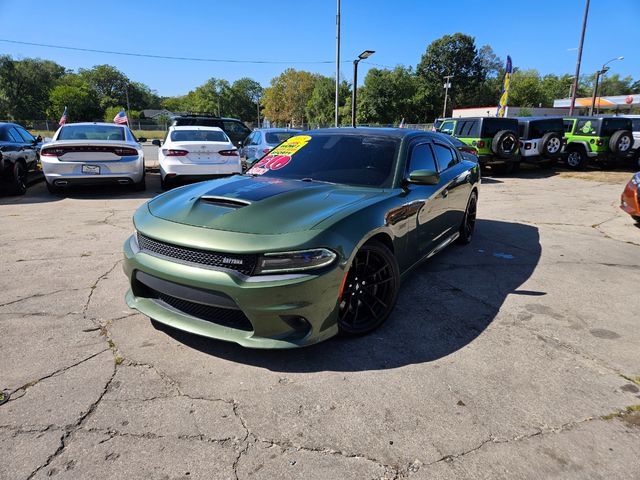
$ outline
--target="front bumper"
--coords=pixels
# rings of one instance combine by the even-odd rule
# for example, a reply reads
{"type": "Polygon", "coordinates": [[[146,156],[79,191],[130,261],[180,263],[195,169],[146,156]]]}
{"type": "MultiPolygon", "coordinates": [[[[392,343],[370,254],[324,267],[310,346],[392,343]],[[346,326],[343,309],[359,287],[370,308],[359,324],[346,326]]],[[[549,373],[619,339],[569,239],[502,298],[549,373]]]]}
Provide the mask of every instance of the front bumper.
{"type": "Polygon", "coordinates": [[[126,293],[126,301],[129,306],[161,323],[177,329],[203,336],[237,343],[245,347],[258,348],[290,348],[304,346],[319,342],[337,334],[338,295],[345,272],[342,264],[336,264],[320,273],[308,274],[291,274],[247,277],[235,272],[193,266],[139,251],[134,236],[125,241],[123,270],[130,280],[131,289],[126,293]],[[137,272],[144,272],[140,277],[158,279],[159,288],[168,287],[171,295],[181,300],[194,300],[193,293],[204,296],[205,305],[216,304],[205,299],[218,296],[230,299],[231,303],[222,308],[238,308],[250,323],[250,329],[233,328],[224,322],[216,323],[215,319],[204,319],[180,309],[173,308],[150,295],[141,288],[137,272]]]}
{"type": "Polygon", "coordinates": [[[41,164],[46,180],[51,184],[62,182],[69,184],[84,184],[117,183],[121,180],[129,181],[133,183],[138,183],[142,180],[144,173],[144,166],[143,159],[138,157],[111,161],[63,161],[41,157],[41,164]],[[82,172],[82,165],[100,166],[100,174],[88,174],[82,172]]]}

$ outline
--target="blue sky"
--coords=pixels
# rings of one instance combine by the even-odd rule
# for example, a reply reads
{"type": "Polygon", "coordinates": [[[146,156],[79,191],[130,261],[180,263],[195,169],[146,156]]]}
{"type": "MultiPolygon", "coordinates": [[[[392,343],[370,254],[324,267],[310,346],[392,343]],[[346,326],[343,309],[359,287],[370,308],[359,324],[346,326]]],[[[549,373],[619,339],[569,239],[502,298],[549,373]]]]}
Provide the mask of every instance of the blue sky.
{"type": "MultiPolygon", "coordinates": [[[[132,1],[60,0],[56,2],[36,0],[0,0],[1,39],[157,55],[224,59],[290,61],[290,64],[238,64],[164,60],[61,50],[0,42],[0,52],[17,58],[36,57],[51,59],[73,70],[109,62],[134,80],[143,82],[162,95],[183,94],[213,77],[235,80],[247,75],[265,85],[288,66],[333,76],[335,64],[306,64],[302,61],[335,61],[335,20],[336,0],[293,1],[289,0],[236,1],[220,0],[144,0],[132,1]]],[[[430,42],[445,34],[461,32],[474,36],[478,47],[489,43],[500,57],[510,54],[516,67],[537,69],[542,73],[574,73],[585,0],[476,0],[422,1],[342,0],[342,60],[351,60],[365,49],[375,50],[370,63],[392,67],[398,64],[415,66],[430,42]]],[[[611,72],[640,78],[640,51],[637,34],[640,23],[640,0],[591,0],[581,73],[592,73],[609,59],[622,55],[626,58],[611,64],[611,72]]],[[[341,64],[341,77],[352,78],[351,62],[341,64]]],[[[370,65],[362,62],[359,72],[360,84],[370,65]]]]}

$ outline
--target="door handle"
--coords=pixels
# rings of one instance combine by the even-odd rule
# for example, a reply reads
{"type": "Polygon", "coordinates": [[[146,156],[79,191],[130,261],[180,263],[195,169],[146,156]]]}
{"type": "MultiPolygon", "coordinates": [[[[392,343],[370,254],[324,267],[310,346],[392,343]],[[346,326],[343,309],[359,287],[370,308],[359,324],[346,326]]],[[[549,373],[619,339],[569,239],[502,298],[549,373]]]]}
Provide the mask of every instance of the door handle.
{"type": "Polygon", "coordinates": [[[444,189],[441,194],[443,198],[446,198],[447,197],[449,192],[448,189],[444,189]]]}

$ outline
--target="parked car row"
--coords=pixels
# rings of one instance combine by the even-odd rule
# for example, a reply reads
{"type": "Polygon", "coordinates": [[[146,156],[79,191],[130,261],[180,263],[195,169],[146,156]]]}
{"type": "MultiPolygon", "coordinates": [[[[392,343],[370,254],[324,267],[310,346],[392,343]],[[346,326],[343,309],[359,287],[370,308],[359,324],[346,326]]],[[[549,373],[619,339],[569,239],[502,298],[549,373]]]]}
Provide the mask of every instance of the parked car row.
{"type": "Polygon", "coordinates": [[[25,193],[27,188],[27,176],[29,171],[36,171],[39,159],[40,140],[35,138],[21,126],[13,123],[0,123],[0,192],[20,195],[25,193]]]}
{"type": "Polygon", "coordinates": [[[603,116],[599,117],[530,117],[510,118],[488,117],[437,119],[433,129],[439,132],[449,134],[478,149],[479,162],[483,166],[489,166],[497,173],[508,173],[518,169],[521,162],[535,163],[543,167],[550,167],[560,160],[564,160],[569,168],[580,169],[593,164],[604,166],[622,163],[637,162],[640,166],[640,118],[632,118],[619,116],[603,116]]]}

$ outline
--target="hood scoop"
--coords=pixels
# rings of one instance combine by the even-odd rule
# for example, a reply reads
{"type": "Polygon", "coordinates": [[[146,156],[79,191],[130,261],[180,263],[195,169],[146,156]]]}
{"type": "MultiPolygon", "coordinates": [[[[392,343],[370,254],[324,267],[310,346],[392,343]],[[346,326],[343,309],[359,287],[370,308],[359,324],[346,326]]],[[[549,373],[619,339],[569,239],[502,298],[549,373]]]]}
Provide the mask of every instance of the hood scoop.
{"type": "Polygon", "coordinates": [[[251,202],[240,199],[218,196],[208,195],[204,195],[200,197],[200,201],[208,204],[221,207],[237,209],[247,206],[251,204],[251,202]]]}

